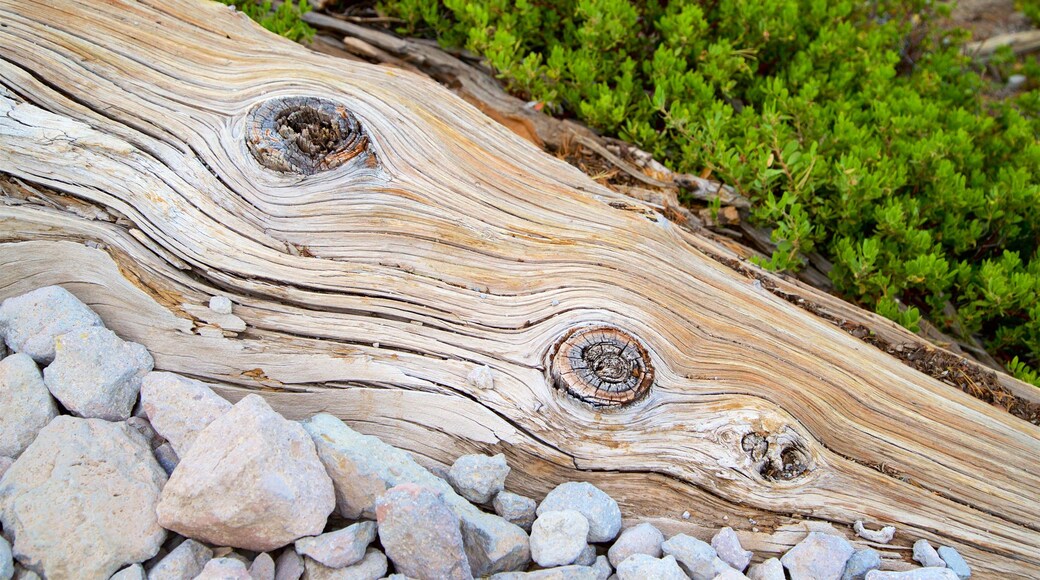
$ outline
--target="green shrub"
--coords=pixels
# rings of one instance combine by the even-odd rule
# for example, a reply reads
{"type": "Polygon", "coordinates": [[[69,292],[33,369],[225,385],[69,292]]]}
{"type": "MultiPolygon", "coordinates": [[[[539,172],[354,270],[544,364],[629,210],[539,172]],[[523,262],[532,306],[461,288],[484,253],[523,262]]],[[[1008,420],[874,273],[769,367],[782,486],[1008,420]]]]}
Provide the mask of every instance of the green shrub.
{"type": "Polygon", "coordinates": [[[234,6],[266,29],[294,41],[301,42],[309,41],[316,31],[301,19],[302,15],[309,11],[311,7],[306,0],[299,0],[295,3],[291,0],[284,1],[275,9],[271,0],[216,0],[224,4],[234,6]]]}
{"type": "Polygon", "coordinates": [[[835,264],[830,277],[843,295],[914,330],[922,316],[950,331],[981,336],[1015,375],[1038,384],[1036,370],[1040,364],[1040,261],[1038,257],[1040,190],[1040,91],[1036,91],[1040,68],[1035,61],[1017,61],[1005,50],[982,72],[958,51],[967,33],[931,25],[945,6],[926,0],[741,0],[689,1],[561,0],[550,2],[490,0],[385,0],[380,10],[407,21],[402,32],[435,36],[444,44],[482,53],[514,94],[545,103],[548,110],[576,116],[600,131],[632,141],[680,172],[707,171],[753,200],[752,218],[771,227],[776,250],[762,265],[777,269],[799,269],[804,252],[819,251],[835,264]],[[1024,92],[1004,97],[1000,90],[1007,77],[1018,72],[1031,79],[1024,92]]]}

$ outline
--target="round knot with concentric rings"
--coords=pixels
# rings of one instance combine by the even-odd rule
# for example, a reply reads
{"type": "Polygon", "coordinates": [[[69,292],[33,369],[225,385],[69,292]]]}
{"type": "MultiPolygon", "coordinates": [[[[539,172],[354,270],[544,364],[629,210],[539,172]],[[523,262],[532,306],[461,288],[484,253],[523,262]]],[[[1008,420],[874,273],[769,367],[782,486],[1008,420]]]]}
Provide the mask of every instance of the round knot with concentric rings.
{"type": "Polygon", "coordinates": [[[368,142],[357,119],[341,104],[314,97],[287,97],[270,99],[259,104],[248,114],[246,130],[246,146],[260,164],[273,170],[307,175],[335,168],[367,150],[368,142]]]}
{"type": "Polygon", "coordinates": [[[550,360],[552,378],[555,386],[582,401],[598,407],[618,407],[633,403],[647,395],[653,382],[654,373],[648,352],[636,338],[616,328],[607,326],[578,327],[568,332],[557,344],[550,360]]]}

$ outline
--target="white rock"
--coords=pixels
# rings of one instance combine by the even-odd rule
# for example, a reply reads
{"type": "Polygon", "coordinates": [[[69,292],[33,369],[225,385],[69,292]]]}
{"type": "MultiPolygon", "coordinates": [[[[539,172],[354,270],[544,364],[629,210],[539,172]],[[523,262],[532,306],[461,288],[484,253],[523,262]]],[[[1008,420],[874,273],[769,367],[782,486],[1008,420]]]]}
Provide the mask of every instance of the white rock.
{"type": "Polygon", "coordinates": [[[369,549],[363,559],[354,565],[342,568],[333,568],[327,567],[309,558],[305,558],[305,572],[302,576],[303,580],[376,580],[385,576],[388,569],[388,560],[383,553],[375,549],[369,549]]]}
{"type": "Polygon", "coordinates": [[[229,557],[213,558],[207,563],[200,574],[194,580],[251,580],[245,564],[239,559],[229,557]]]}
{"type": "Polygon", "coordinates": [[[783,566],[778,558],[769,558],[763,562],[752,566],[747,573],[748,580],[785,580],[786,577],[783,566]]]}
{"type": "Polygon", "coordinates": [[[104,325],[99,316],[67,290],[58,286],[48,286],[5,300],[0,305],[0,334],[12,351],[26,354],[42,365],[49,364],[55,357],[55,337],[82,328],[104,325]]]}
{"type": "Polygon", "coordinates": [[[377,530],[376,523],[371,521],[365,521],[354,524],[343,529],[313,537],[302,538],[296,541],[295,546],[297,552],[331,568],[340,568],[352,565],[358,562],[365,556],[367,548],[376,538],[377,530]]]}
{"type": "Polygon", "coordinates": [[[870,530],[866,528],[861,520],[857,520],[854,524],[854,530],[857,535],[862,538],[877,543],[886,544],[892,540],[896,531],[895,526],[885,526],[878,530],[870,530]]]}
{"type": "Polygon", "coordinates": [[[304,572],[304,564],[303,560],[295,551],[294,547],[287,547],[278,557],[275,564],[275,580],[298,580],[304,572]]]}
{"type": "Polygon", "coordinates": [[[748,577],[732,568],[727,568],[717,575],[713,580],[747,580],[748,577]]]}
{"type": "Polygon", "coordinates": [[[715,550],[719,558],[738,571],[743,571],[748,565],[753,555],[752,551],[744,550],[740,543],[739,538],[735,532],[731,527],[724,527],[712,538],[711,545],[715,550]]]}
{"type": "Polygon", "coordinates": [[[268,551],[285,545],[301,537],[321,533],[335,502],[332,483],[318,457],[311,439],[299,424],[280,417],[259,395],[248,395],[203,430],[177,467],[163,491],[157,511],[161,525],[183,535],[212,543],[257,551],[268,551]]]}
{"type": "Polygon", "coordinates": [[[654,558],[660,558],[662,554],[661,545],[664,541],[664,536],[657,528],[647,522],[624,530],[608,551],[608,557],[611,564],[616,566],[633,554],[639,553],[648,555],[654,558]]]}
{"type": "Polygon", "coordinates": [[[800,542],[781,557],[781,562],[788,571],[792,580],[839,580],[843,573],[847,562],[855,551],[851,544],[844,538],[817,532],[810,532],[807,537],[800,542]]]}
{"type": "Polygon", "coordinates": [[[898,572],[873,570],[867,573],[864,580],[957,580],[957,575],[951,570],[947,568],[931,567],[925,567],[906,571],[898,572]]]}
{"type": "Polygon", "coordinates": [[[662,552],[667,555],[673,556],[687,575],[694,580],[712,580],[719,574],[731,567],[720,559],[712,546],[700,540],[684,534],[679,534],[662,543],[662,552]]]}
{"type": "Polygon", "coordinates": [[[167,533],[156,522],[155,507],[166,477],[142,436],[124,423],[112,423],[101,420],[58,416],[46,426],[0,481],[0,518],[7,533],[14,534],[14,555],[27,567],[49,578],[76,577],[107,577],[128,564],[145,561],[157,553],[167,533]]]}
{"type": "Polygon", "coordinates": [[[916,541],[913,545],[912,557],[924,567],[932,567],[945,568],[946,564],[926,539],[921,539],[916,541]]]}
{"type": "Polygon", "coordinates": [[[0,580],[11,580],[15,572],[14,567],[13,556],[10,544],[7,541],[3,536],[0,536],[0,580]]]}
{"type": "Polygon", "coordinates": [[[201,543],[192,539],[187,539],[181,543],[148,571],[148,580],[175,580],[192,579],[199,575],[208,562],[213,558],[213,550],[201,543]]]}
{"type": "Polygon", "coordinates": [[[248,571],[252,580],[275,580],[275,562],[268,553],[265,552],[258,555],[249,566],[248,571]]]}
{"type": "Polygon", "coordinates": [[[645,580],[649,579],[664,580],[687,580],[687,576],[678,565],[676,559],[670,555],[660,560],[644,554],[633,554],[618,566],[617,575],[620,580],[645,580]]]}
{"type": "Polygon", "coordinates": [[[595,562],[592,567],[594,568],[597,574],[596,580],[607,580],[613,573],[613,568],[609,562],[608,557],[601,555],[597,557],[595,562]]]}
{"type": "Polygon", "coordinates": [[[188,451],[199,433],[214,420],[230,410],[232,405],[211,390],[205,383],[168,372],[150,372],[142,379],[141,396],[142,407],[154,429],[168,441],[178,457],[185,455],[188,451]]]}
{"type": "Polygon", "coordinates": [[[209,300],[208,307],[217,314],[222,314],[227,315],[232,313],[233,304],[230,299],[224,296],[214,296],[209,300]]]}
{"type": "Polygon", "coordinates": [[[120,421],[128,419],[140,390],[142,377],[153,368],[153,358],[142,345],[123,341],[111,331],[100,327],[90,327],[60,335],[55,340],[55,361],[44,369],[44,380],[49,390],[70,412],[81,417],[120,421]]]}
{"type": "Polygon", "coordinates": [[[460,456],[453,464],[448,473],[448,481],[457,493],[473,503],[482,504],[487,504],[500,492],[504,490],[505,480],[510,470],[502,453],[492,456],[474,454],[460,456]]]}
{"type": "Polygon", "coordinates": [[[0,478],[2,478],[4,474],[10,466],[14,463],[14,459],[6,456],[0,456],[0,478]]]}
{"type": "Polygon", "coordinates": [[[134,564],[121,570],[111,577],[110,580],[145,580],[146,576],[143,567],[139,564],[134,564]]]}
{"type": "Polygon", "coordinates": [[[473,368],[467,376],[467,382],[472,386],[482,391],[489,390],[494,387],[494,375],[492,369],[487,365],[483,365],[478,367],[473,368]]]}
{"type": "Polygon", "coordinates": [[[17,458],[34,439],[39,431],[58,415],[58,409],[48,390],[36,365],[32,358],[25,354],[14,354],[0,361],[0,456],[17,458]]]}
{"type": "Polygon", "coordinates": [[[544,512],[572,509],[578,511],[589,521],[590,529],[588,541],[595,543],[611,541],[617,536],[621,526],[621,513],[617,502],[589,482],[566,482],[550,491],[535,511],[539,516],[544,512]]]}
{"type": "Polygon", "coordinates": [[[543,567],[563,566],[573,563],[586,547],[589,530],[589,523],[582,514],[574,510],[544,511],[534,522],[530,538],[530,543],[532,559],[539,565],[543,567]]]}

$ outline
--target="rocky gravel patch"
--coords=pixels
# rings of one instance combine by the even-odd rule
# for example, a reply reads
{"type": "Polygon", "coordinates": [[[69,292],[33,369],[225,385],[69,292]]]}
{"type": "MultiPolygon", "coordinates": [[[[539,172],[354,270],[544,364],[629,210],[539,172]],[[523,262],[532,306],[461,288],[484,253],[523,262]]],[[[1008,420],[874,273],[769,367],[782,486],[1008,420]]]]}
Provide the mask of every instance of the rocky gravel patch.
{"type": "MultiPolygon", "coordinates": [[[[230,404],[204,383],[171,373],[152,371],[152,358],[141,345],[126,342],[104,327],[99,317],[64,288],[48,287],[0,303],[0,579],[186,580],[203,579],[296,580],[306,579],[415,580],[490,578],[497,580],[789,580],[966,580],[971,570],[954,548],[917,541],[912,554],[923,567],[885,572],[879,551],[858,549],[842,536],[812,532],[780,558],[761,558],[741,545],[741,532],[727,527],[703,539],[680,533],[669,538],[651,523],[633,522],[623,530],[619,503],[589,482],[564,482],[539,501],[505,490],[510,470],[504,455],[466,455],[434,474],[404,451],[356,431],[332,415],[319,414],[300,422],[287,420],[255,394],[230,404]]],[[[854,533],[878,546],[892,540],[893,527],[874,532],[857,522],[854,533]]],[[[210,305],[216,311],[229,312],[233,304],[225,298],[210,305]]]]}

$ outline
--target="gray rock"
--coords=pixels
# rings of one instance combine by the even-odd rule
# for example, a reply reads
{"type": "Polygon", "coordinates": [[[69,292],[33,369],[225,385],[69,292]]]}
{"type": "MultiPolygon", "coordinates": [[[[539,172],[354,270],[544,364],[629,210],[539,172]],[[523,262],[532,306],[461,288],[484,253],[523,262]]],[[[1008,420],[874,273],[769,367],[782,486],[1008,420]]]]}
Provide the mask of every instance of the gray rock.
{"type": "Polygon", "coordinates": [[[275,580],[275,563],[272,557],[268,553],[264,552],[255,557],[248,569],[249,574],[252,580],[275,580]]]}
{"type": "Polygon", "coordinates": [[[233,304],[230,299],[224,296],[213,296],[209,301],[208,306],[212,311],[218,314],[228,315],[232,313],[233,304]]]}
{"type": "Polygon", "coordinates": [[[135,416],[133,415],[126,420],[127,425],[139,432],[145,439],[148,443],[152,451],[164,442],[163,438],[159,436],[145,416],[135,416]]]}
{"type": "Polygon", "coordinates": [[[732,568],[726,568],[712,580],[747,580],[747,576],[736,570],[732,568]]]}
{"type": "Polygon", "coordinates": [[[198,576],[206,565],[213,557],[213,550],[201,543],[192,539],[187,539],[180,544],[148,571],[148,580],[182,580],[198,576]]]}
{"type": "Polygon", "coordinates": [[[258,551],[268,551],[285,545],[303,536],[321,534],[335,503],[332,483],[318,457],[311,439],[299,424],[280,417],[259,395],[248,395],[203,430],[180,462],[163,491],[157,514],[162,525],[183,535],[211,543],[258,551]]]}
{"type": "Polygon", "coordinates": [[[16,563],[14,567],[14,575],[13,580],[42,580],[40,576],[34,572],[26,569],[22,567],[16,563]]]}
{"type": "Polygon", "coordinates": [[[953,571],[947,568],[931,567],[925,567],[902,572],[886,571],[882,571],[874,570],[867,573],[864,580],[956,580],[957,576],[953,571]]]}
{"type": "Polygon", "coordinates": [[[304,572],[304,564],[303,560],[295,551],[293,547],[287,547],[279,556],[275,563],[275,580],[298,580],[304,572]]]}
{"type": "Polygon", "coordinates": [[[611,564],[616,566],[633,554],[640,553],[659,559],[662,555],[661,545],[664,541],[664,536],[657,528],[647,522],[624,530],[608,551],[608,557],[611,564]]]}
{"type": "Polygon", "coordinates": [[[324,565],[333,568],[340,568],[352,565],[360,561],[366,554],[367,547],[375,540],[377,532],[376,522],[364,521],[352,525],[340,530],[312,537],[307,537],[297,540],[295,544],[296,550],[300,555],[307,556],[324,565]]]}
{"type": "Polygon", "coordinates": [[[171,475],[179,463],[179,458],[169,442],[165,442],[153,450],[153,454],[167,475],[171,475]]]}
{"type": "Polygon", "coordinates": [[[714,548],[707,543],[685,534],[678,534],[661,544],[662,552],[666,555],[673,556],[687,575],[693,580],[710,580],[731,567],[718,557],[714,548]]]}
{"type": "Polygon", "coordinates": [[[868,571],[879,569],[881,564],[881,558],[880,553],[872,549],[863,549],[855,552],[849,559],[846,564],[841,580],[863,580],[868,571]]]}
{"type": "Polygon", "coordinates": [[[4,474],[10,467],[14,463],[14,459],[4,456],[0,456],[0,478],[2,478],[4,474]]]}
{"type": "Polygon", "coordinates": [[[24,566],[46,577],[108,577],[126,565],[147,560],[157,553],[166,535],[155,519],[155,507],[166,478],[143,437],[124,423],[112,423],[101,420],[58,416],[50,422],[0,480],[0,516],[5,532],[14,537],[14,554],[24,566]]]}
{"type": "Polygon", "coordinates": [[[938,549],[938,554],[943,560],[947,567],[953,571],[961,580],[965,580],[971,576],[970,568],[964,559],[953,547],[943,546],[938,549]]]}
{"type": "Polygon", "coordinates": [[[98,418],[110,421],[122,421],[128,419],[140,390],[142,377],[153,368],[153,358],[142,345],[123,341],[110,330],[100,327],[92,327],[73,331],[59,336],[55,340],[55,361],[44,369],[44,380],[51,393],[73,414],[87,418],[98,418]]]}
{"type": "Polygon", "coordinates": [[[516,525],[529,532],[536,517],[536,510],[537,504],[533,499],[509,492],[503,491],[496,495],[493,501],[493,507],[496,513],[507,521],[516,525]]]}
{"type": "Polygon", "coordinates": [[[573,565],[557,567],[527,572],[509,572],[496,574],[490,577],[490,580],[597,580],[598,576],[596,569],[587,566],[573,565]]]}
{"type": "Polygon", "coordinates": [[[857,535],[862,538],[877,543],[886,544],[892,540],[896,531],[895,526],[885,526],[878,530],[870,530],[865,528],[861,520],[857,520],[854,524],[854,530],[857,535]]]}
{"type": "Polygon", "coordinates": [[[233,407],[230,403],[213,392],[205,383],[168,372],[150,372],[142,379],[141,396],[142,407],[155,430],[168,441],[178,456],[185,455],[200,432],[214,420],[229,411],[233,407]]]}
{"type": "Polygon", "coordinates": [[[492,456],[473,454],[459,457],[454,463],[448,472],[448,481],[457,493],[471,502],[479,504],[488,504],[499,492],[503,491],[505,480],[510,470],[502,453],[492,456]]]}
{"type": "Polygon", "coordinates": [[[588,541],[594,543],[612,541],[617,535],[621,526],[621,513],[617,502],[588,482],[567,482],[558,486],[547,495],[535,511],[539,516],[545,512],[572,509],[581,513],[589,521],[590,529],[588,541]]]}
{"type": "Polygon", "coordinates": [[[58,415],[58,409],[48,390],[36,365],[32,358],[25,354],[15,354],[0,360],[0,456],[17,458],[34,439],[39,431],[58,415]]]}
{"type": "Polygon", "coordinates": [[[251,580],[245,564],[241,560],[230,557],[221,557],[212,559],[206,563],[201,573],[194,580],[251,580]]]}
{"type": "Polygon", "coordinates": [[[770,558],[760,563],[751,566],[747,573],[748,580],[785,580],[786,577],[783,566],[778,558],[770,558]]]}
{"type": "Polygon", "coordinates": [[[919,539],[913,545],[913,549],[912,556],[914,560],[918,562],[924,567],[932,567],[945,568],[946,564],[929,542],[924,539],[919,539]]]}
{"type": "Polygon", "coordinates": [[[377,500],[376,505],[379,539],[398,572],[418,578],[468,579],[472,576],[460,529],[459,517],[450,509],[436,492],[412,483],[407,483],[393,487],[377,500]]]}
{"type": "Polygon", "coordinates": [[[38,363],[45,365],[51,363],[55,356],[55,337],[82,328],[104,326],[100,317],[67,290],[58,286],[48,286],[5,300],[0,305],[0,335],[12,351],[30,356],[38,363]]]}
{"type": "Polygon", "coordinates": [[[11,547],[7,540],[0,536],[0,580],[11,580],[15,572],[12,552],[11,547]]]}
{"type": "Polygon", "coordinates": [[[374,519],[376,499],[388,489],[401,483],[414,483],[440,493],[444,502],[461,519],[463,538],[472,573],[477,577],[526,567],[530,560],[528,537],[522,529],[500,517],[482,512],[455,492],[447,482],[435,476],[415,462],[408,454],[372,437],[359,434],[331,415],[319,414],[302,423],[315,442],[319,455],[335,485],[338,510],[344,517],[374,519]]]}
{"type": "Polygon", "coordinates": [[[581,566],[593,566],[597,558],[597,552],[595,546],[588,543],[582,551],[574,561],[573,564],[581,566]]]}
{"type": "Polygon", "coordinates": [[[607,580],[613,573],[613,568],[611,565],[607,556],[600,555],[596,558],[595,562],[592,566],[596,572],[596,580],[607,580]]]}
{"type": "Polygon", "coordinates": [[[530,546],[532,558],[537,564],[543,567],[564,566],[574,562],[588,544],[589,523],[582,514],[574,510],[544,511],[534,522],[530,538],[530,546]]]}
{"type": "Polygon", "coordinates": [[[849,542],[841,537],[811,531],[807,537],[781,557],[781,562],[788,571],[792,580],[840,580],[847,562],[855,550],[849,542]]]}
{"type": "MultiPolygon", "coordinates": [[[[388,569],[387,557],[381,552],[375,549],[368,549],[363,559],[354,565],[341,568],[332,568],[325,566],[310,558],[304,558],[305,564],[305,572],[302,576],[303,580],[377,580],[385,575],[388,569]]],[[[437,576],[429,576],[434,579],[437,576]]]]}
{"type": "Polygon", "coordinates": [[[675,558],[669,555],[659,559],[643,554],[633,554],[618,566],[617,573],[620,580],[646,580],[652,578],[658,580],[687,580],[687,576],[679,566],[675,558]]]}
{"type": "Polygon", "coordinates": [[[744,550],[740,543],[739,537],[731,527],[724,527],[712,538],[711,545],[715,550],[719,558],[741,573],[748,565],[753,555],[751,551],[744,550]]]}
{"type": "Polygon", "coordinates": [[[134,564],[121,570],[112,576],[109,580],[145,580],[146,576],[145,575],[144,569],[141,564],[134,564]]]}

